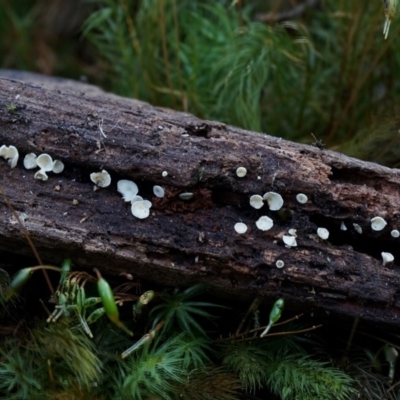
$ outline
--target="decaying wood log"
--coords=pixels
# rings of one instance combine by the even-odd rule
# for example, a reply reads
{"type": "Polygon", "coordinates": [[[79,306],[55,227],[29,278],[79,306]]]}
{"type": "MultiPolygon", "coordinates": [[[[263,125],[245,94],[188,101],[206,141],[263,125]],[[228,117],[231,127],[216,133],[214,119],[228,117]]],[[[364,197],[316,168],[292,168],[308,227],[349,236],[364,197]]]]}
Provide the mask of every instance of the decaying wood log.
{"type": "MultiPolygon", "coordinates": [[[[175,286],[204,283],[226,295],[252,299],[258,296],[269,298],[285,297],[287,304],[297,304],[308,310],[319,308],[395,325],[400,325],[399,238],[393,238],[390,231],[400,227],[400,171],[361,161],[309,145],[302,145],[214,122],[200,120],[191,115],[153,107],[145,103],[112,95],[79,83],[47,82],[29,78],[24,82],[3,77],[0,81],[0,144],[17,146],[21,158],[14,170],[0,158],[1,185],[29,232],[43,259],[57,264],[65,257],[72,257],[76,265],[83,268],[98,267],[111,273],[127,272],[150,281],[175,286]],[[131,179],[139,185],[139,194],[153,202],[150,217],[142,220],[135,218],[117,190],[119,179],[131,179]],[[47,181],[34,180],[34,171],[24,169],[22,159],[29,152],[46,153],[66,164],[65,171],[58,175],[50,173],[47,181]],[[269,211],[267,204],[258,210],[249,206],[250,195],[276,191],[285,199],[281,211],[269,211]],[[88,175],[103,168],[113,176],[111,186],[95,191],[88,175]],[[258,230],[255,223],[262,214],[274,220],[274,227],[267,231],[258,230]],[[281,239],[291,229],[297,229],[297,247],[287,248],[281,239]],[[371,217],[383,217],[388,225],[381,231],[371,230],[371,217]],[[317,227],[324,227],[330,231],[329,240],[320,240],[316,235],[317,227]],[[381,252],[391,252],[395,258],[394,263],[382,265],[381,252]],[[153,185],[161,185],[166,193],[164,199],[153,196],[153,185]],[[238,235],[233,228],[238,221],[247,224],[248,231],[238,235]],[[235,174],[239,165],[247,168],[247,175],[241,179],[235,174]],[[192,192],[194,196],[189,202],[178,198],[181,192],[192,192]],[[301,204],[295,200],[298,193],[306,193],[309,202],[301,204]],[[277,259],[284,262],[284,268],[276,268],[277,259]],[[358,224],[363,230],[359,234],[352,224],[358,224]],[[348,230],[341,230],[342,221],[348,230]]],[[[29,254],[30,249],[4,200],[0,198],[0,251],[29,254]]]]}

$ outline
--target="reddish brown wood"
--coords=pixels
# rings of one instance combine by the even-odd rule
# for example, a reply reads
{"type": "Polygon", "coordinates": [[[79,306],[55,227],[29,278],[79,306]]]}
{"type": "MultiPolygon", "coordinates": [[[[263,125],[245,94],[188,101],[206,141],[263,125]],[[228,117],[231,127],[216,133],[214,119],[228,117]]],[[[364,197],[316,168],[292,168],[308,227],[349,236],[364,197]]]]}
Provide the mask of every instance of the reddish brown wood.
{"type": "MultiPolygon", "coordinates": [[[[400,325],[399,272],[399,240],[392,237],[389,231],[400,226],[400,171],[350,158],[338,153],[289,142],[278,138],[246,131],[220,123],[200,120],[191,115],[153,107],[145,103],[112,95],[79,83],[33,80],[25,82],[2,78],[0,82],[0,145],[16,145],[21,157],[16,168],[12,169],[0,158],[1,186],[23,220],[44,261],[58,263],[65,257],[70,257],[82,268],[96,267],[115,274],[125,271],[153,282],[176,286],[203,283],[225,295],[251,299],[257,296],[268,298],[284,297],[288,303],[309,310],[317,308],[395,325],[400,325]],[[65,163],[66,170],[43,183],[33,179],[34,172],[23,168],[22,159],[29,152],[46,152],[65,163]],[[133,218],[128,204],[123,202],[115,187],[118,179],[132,179],[139,185],[139,194],[153,202],[151,217],[143,220],[133,218]],[[282,212],[271,212],[265,205],[260,211],[249,207],[249,196],[277,191],[285,198],[282,212]],[[113,177],[110,188],[94,191],[88,174],[103,169],[108,170],[113,177]],[[255,221],[263,214],[274,219],[274,228],[264,233],[256,228],[255,221]],[[290,229],[297,229],[298,247],[286,249],[281,238],[290,229]],[[382,231],[376,233],[370,229],[370,219],[376,215],[385,218],[389,225],[382,231]],[[318,226],[330,229],[330,239],[326,242],[313,239],[318,226]],[[395,264],[383,266],[380,254],[383,250],[395,255],[395,264]],[[165,199],[155,199],[151,189],[156,183],[166,189],[165,199]],[[241,220],[250,227],[245,235],[237,235],[232,227],[241,220]],[[187,202],[179,199],[178,194],[184,191],[194,192],[194,200],[187,202]],[[309,197],[308,203],[302,206],[294,198],[299,191],[309,197]],[[234,172],[239,165],[248,169],[246,178],[238,178],[234,172]],[[357,223],[364,229],[361,235],[354,230],[352,223],[357,223]],[[285,262],[285,268],[277,269],[275,263],[279,258],[285,262]],[[343,220],[349,230],[339,230],[343,220]],[[168,172],[168,177],[162,177],[163,170],[168,172]],[[10,113],[10,104],[17,108],[10,113]],[[101,136],[100,125],[106,136],[101,136]]],[[[4,201],[0,197],[0,251],[29,254],[30,249],[4,201]]]]}

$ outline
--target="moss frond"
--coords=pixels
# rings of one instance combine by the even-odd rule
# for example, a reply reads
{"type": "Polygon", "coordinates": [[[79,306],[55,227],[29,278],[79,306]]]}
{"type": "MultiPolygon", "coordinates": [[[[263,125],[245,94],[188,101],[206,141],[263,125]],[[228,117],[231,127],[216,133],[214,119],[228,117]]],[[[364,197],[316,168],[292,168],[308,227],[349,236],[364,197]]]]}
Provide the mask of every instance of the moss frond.
{"type": "Polygon", "coordinates": [[[222,364],[227,368],[227,370],[237,374],[244,390],[248,392],[254,392],[258,389],[263,387],[268,378],[267,368],[271,358],[271,354],[260,346],[260,341],[256,341],[252,342],[248,341],[234,341],[223,346],[221,354],[223,358],[222,364]]]}
{"type": "Polygon", "coordinates": [[[149,345],[144,346],[134,353],[128,358],[123,366],[124,370],[122,378],[122,386],[120,389],[128,399],[137,399],[139,400],[156,395],[160,396],[164,400],[174,400],[173,394],[174,388],[173,383],[183,383],[188,373],[183,367],[182,351],[178,345],[181,335],[173,337],[160,345],[160,341],[156,341],[149,345]]]}
{"type": "Polygon", "coordinates": [[[204,307],[218,307],[218,305],[201,301],[195,301],[191,299],[201,293],[202,289],[201,285],[197,285],[182,291],[176,289],[171,293],[165,292],[162,296],[162,303],[153,308],[150,313],[150,317],[154,318],[153,325],[154,327],[160,321],[165,320],[164,330],[169,331],[172,326],[176,326],[181,332],[185,332],[189,335],[193,337],[200,335],[206,336],[206,332],[197,320],[198,317],[209,319],[213,318],[213,315],[204,310],[204,307]]]}
{"type": "Polygon", "coordinates": [[[34,340],[30,346],[32,353],[36,352],[39,357],[50,363],[53,378],[56,382],[65,384],[68,381],[72,382],[77,380],[82,387],[89,387],[99,379],[102,364],[95,352],[95,347],[93,343],[78,327],[74,328],[68,327],[62,320],[59,323],[36,328],[33,332],[34,340]]]}
{"type": "Polygon", "coordinates": [[[342,400],[351,399],[357,392],[353,387],[354,382],[352,378],[340,369],[332,367],[328,363],[315,360],[308,356],[292,354],[287,354],[283,352],[279,352],[275,356],[273,360],[268,363],[265,373],[268,375],[267,383],[272,392],[280,396],[284,400],[309,400],[317,398],[321,400],[342,400]]]}
{"type": "Polygon", "coordinates": [[[0,397],[10,399],[26,399],[38,396],[42,388],[41,376],[46,376],[46,371],[43,364],[40,359],[35,358],[33,353],[20,346],[17,340],[9,340],[0,347],[0,397]]]}

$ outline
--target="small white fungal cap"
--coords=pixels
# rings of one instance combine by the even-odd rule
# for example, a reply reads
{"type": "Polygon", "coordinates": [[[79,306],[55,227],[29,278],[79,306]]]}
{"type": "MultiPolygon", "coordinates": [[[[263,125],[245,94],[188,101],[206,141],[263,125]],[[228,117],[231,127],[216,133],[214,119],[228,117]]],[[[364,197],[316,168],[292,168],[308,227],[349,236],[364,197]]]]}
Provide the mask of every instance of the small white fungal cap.
{"type": "Polygon", "coordinates": [[[250,205],[254,208],[256,209],[260,209],[264,204],[263,202],[263,198],[259,195],[252,195],[250,198],[250,205]]]}
{"type": "Polygon", "coordinates": [[[193,198],[194,194],[191,192],[184,192],[179,194],[179,198],[183,200],[189,200],[193,198]]]}
{"type": "Polygon", "coordinates": [[[285,264],[283,260],[277,260],[276,263],[276,267],[279,268],[283,268],[285,264]]]}
{"type": "Polygon", "coordinates": [[[151,203],[145,200],[141,201],[137,201],[132,204],[131,208],[132,214],[136,217],[140,219],[144,219],[148,217],[150,215],[150,211],[151,203]],[[150,207],[149,208],[148,203],[150,203],[150,207]]]}
{"type": "Polygon", "coordinates": [[[247,229],[247,225],[241,222],[239,222],[234,225],[234,227],[235,231],[239,234],[242,234],[246,232],[248,228],[247,229]]]}
{"type": "Polygon", "coordinates": [[[37,167],[37,157],[35,153],[27,153],[25,157],[23,163],[25,168],[28,169],[32,169],[37,167]]]}
{"type": "Polygon", "coordinates": [[[52,171],[57,174],[60,173],[64,170],[64,164],[59,160],[55,160],[53,165],[53,169],[52,171]]]}
{"type": "Polygon", "coordinates": [[[53,160],[51,156],[45,153],[43,153],[38,156],[36,160],[37,162],[37,166],[44,172],[49,172],[53,170],[54,164],[53,160]]]}
{"type": "Polygon", "coordinates": [[[305,194],[301,193],[300,193],[296,195],[296,199],[299,203],[303,204],[307,203],[308,199],[308,198],[305,194]]]}
{"type": "Polygon", "coordinates": [[[283,241],[288,248],[297,246],[297,242],[295,237],[293,236],[287,235],[283,235],[282,240],[283,238],[283,241]]]}
{"type": "Polygon", "coordinates": [[[375,217],[371,219],[371,228],[375,231],[380,231],[384,229],[387,224],[387,223],[383,218],[379,217],[375,217]]]}
{"type": "Polygon", "coordinates": [[[271,211],[275,211],[280,210],[284,203],[282,198],[280,194],[273,192],[268,192],[264,194],[263,199],[267,201],[269,206],[269,208],[271,211]]]}
{"type": "Polygon", "coordinates": [[[390,253],[386,252],[382,252],[381,254],[383,261],[383,265],[385,265],[386,264],[394,261],[394,256],[390,253]]]}
{"type": "Polygon", "coordinates": [[[143,198],[142,197],[137,195],[138,196],[136,196],[131,200],[131,204],[132,204],[137,201],[143,201],[143,198]]]}
{"type": "Polygon", "coordinates": [[[398,238],[400,236],[400,232],[396,229],[395,229],[391,231],[391,236],[395,238],[398,238]]]}
{"type": "Polygon", "coordinates": [[[317,234],[320,238],[324,240],[328,239],[329,235],[329,231],[325,228],[318,228],[317,230],[317,234]]]}
{"type": "Polygon", "coordinates": [[[138,192],[138,187],[133,181],[127,180],[119,180],[117,183],[117,191],[122,194],[123,198],[124,201],[129,202],[127,201],[132,201],[136,196],[138,192]]]}
{"type": "Polygon", "coordinates": [[[151,202],[147,200],[143,200],[144,205],[148,208],[150,209],[152,207],[152,203],[151,202]]]}
{"type": "Polygon", "coordinates": [[[344,222],[341,222],[340,230],[341,229],[343,231],[347,231],[347,228],[344,222]]]}
{"type": "Polygon", "coordinates": [[[9,146],[2,145],[0,148],[0,154],[4,159],[8,160],[8,163],[12,169],[16,167],[18,161],[19,155],[18,151],[16,147],[11,145],[9,146]]]}
{"type": "Polygon", "coordinates": [[[356,223],[353,223],[353,226],[356,231],[360,234],[362,234],[362,229],[360,225],[356,223]]]}
{"type": "Polygon", "coordinates": [[[294,229],[292,228],[288,230],[288,233],[293,236],[296,237],[297,237],[297,229],[294,229]]]}
{"type": "Polygon", "coordinates": [[[168,172],[167,171],[163,171],[162,173],[162,177],[167,177],[168,176],[168,172]]]}
{"type": "Polygon", "coordinates": [[[256,222],[256,224],[257,228],[263,231],[266,231],[272,228],[273,226],[273,220],[267,216],[261,216],[256,222]]]}
{"type": "Polygon", "coordinates": [[[242,177],[246,176],[247,172],[247,169],[243,167],[238,167],[236,170],[236,175],[241,178],[242,177]]]}
{"type": "Polygon", "coordinates": [[[111,178],[109,174],[106,170],[102,170],[101,172],[93,173],[90,174],[90,178],[92,182],[96,184],[96,186],[103,188],[109,186],[111,182],[111,178]]]}
{"type": "Polygon", "coordinates": [[[155,185],[153,188],[153,192],[155,196],[159,198],[163,198],[165,195],[165,191],[161,186],[155,185]]]}
{"type": "Polygon", "coordinates": [[[46,172],[41,169],[35,173],[34,178],[35,179],[45,181],[49,178],[48,177],[46,173],[46,172]]]}

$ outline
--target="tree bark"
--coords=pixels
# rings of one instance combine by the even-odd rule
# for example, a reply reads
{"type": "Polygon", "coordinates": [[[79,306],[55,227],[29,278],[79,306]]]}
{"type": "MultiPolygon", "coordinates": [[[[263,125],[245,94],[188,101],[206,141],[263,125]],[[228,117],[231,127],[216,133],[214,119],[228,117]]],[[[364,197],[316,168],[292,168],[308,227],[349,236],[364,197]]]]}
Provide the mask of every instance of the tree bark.
{"type": "MultiPolygon", "coordinates": [[[[48,263],[57,263],[69,256],[79,268],[97,267],[105,272],[117,274],[126,272],[155,283],[177,286],[203,283],[223,295],[246,299],[284,297],[287,303],[309,310],[321,309],[400,326],[399,238],[392,237],[391,230],[400,228],[400,171],[350,158],[338,153],[228,126],[222,123],[201,120],[189,114],[154,107],[142,102],[113,95],[83,83],[17,75],[18,79],[0,78],[0,145],[15,145],[21,155],[15,169],[0,158],[1,186],[29,233],[42,258],[48,263]],[[140,195],[153,202],[149,218],[140,220],[131,215],[130,204],[123,201],[116,185],[119,179],[129,179],[138,183],[140,195]],[[65,164],[65,170],[59,175],[50,173],[47,181],[34,180],[34,171],[25,169],[22,159],[29,152],[47,153],[65,164]],[[249,206],[250,195],[276,191],[285,199],[281,211],[270,211],[265,204],[259,211],[249,206]],[[110,187],[94,191],[89,174],[104,169],[110,173],[112,180],[110,187]],[[255,223],[262,214],[274,220],[274,227],[267,231],[258,230],[255,223]],[[291,229],[297,229],[297,247],[287,248],[281,239],[291,229]],[[371,230],[371,217],[383,217],[388,225],[381,231],[371,230]],[[382,266],[381,252],[391,252],[395,257],[394,262],[382,266]],[[321,240],[315,235],[319,226],[330,231],[329,240],[321,240]],[[236,222],[244,222],[249,227],[245,234],[237,234],[233,228],[236,222]],[[165,190],[165,198],[155,198],[152,187],[160,184],[165,190]],[[194,196],[189,202],[178,198],[181,192],[192,192],[194,196]],[[295,200],[298,193],[306,193],[309,202],[301,204],[295,200]],[[247,169],[247,176],[238,178],[235,171],[240,165],[247,169]],[[276,260],[284,261],[284,268],[276,268],[276,260]],[[362,228],[361,235],[354,227],[354,222],[362,228]],[[341,230],[342,221],[348,230],[341,230]]],[[[31,251],[5,200],[0,197],[0,251],[28,255],[31,251]]]]}

